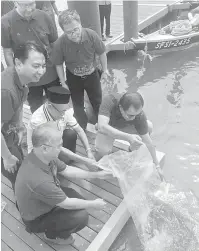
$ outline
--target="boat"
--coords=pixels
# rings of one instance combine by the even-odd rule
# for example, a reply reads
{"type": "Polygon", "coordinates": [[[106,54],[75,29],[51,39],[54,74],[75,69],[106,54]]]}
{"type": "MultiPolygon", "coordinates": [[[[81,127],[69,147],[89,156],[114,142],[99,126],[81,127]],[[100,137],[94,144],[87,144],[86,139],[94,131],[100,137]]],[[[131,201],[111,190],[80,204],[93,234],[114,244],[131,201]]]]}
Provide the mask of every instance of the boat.
{"type": "Polygon", "coordinates": [[[108,43],[106,44],[107,52],[114,51],[123,51],[125,52],[129,50],[138,51],[146,51],[150,53],[161,54],[167,52],[182,50],[194,45],[199,44],[199,27],[192,28],[183,34],[179,32],[179,34],[167,33],[163,35],[164,31],[168,31],[174,22],[182,22],[189,23],[188,19],[179,21],[180,17],[187,16],[187,13],[193,9],[199,6],[199,1],[185,1],[181,2],[178,2],[168,5],[153,15],[138,24],[138,38],[131,38],[126,41],[124,39],[124,34],[122,34],[108,43]]]}

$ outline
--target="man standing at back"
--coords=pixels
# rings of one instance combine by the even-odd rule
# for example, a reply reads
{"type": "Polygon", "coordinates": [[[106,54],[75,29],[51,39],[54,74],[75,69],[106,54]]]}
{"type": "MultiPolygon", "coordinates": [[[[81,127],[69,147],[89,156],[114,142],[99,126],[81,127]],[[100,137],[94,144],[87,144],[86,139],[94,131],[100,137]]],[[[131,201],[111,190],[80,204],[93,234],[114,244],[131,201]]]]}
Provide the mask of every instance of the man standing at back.
{"type": "Polygon", "coordinates": [[[104,44],[96,32],[90,29],[82,27],[79,14],[74,10],[65,10],[60,13],[59,18],[59,23],[64,32],[64,33],[55,43],[53,49],[53,61],[56,66],[57,72],[62,86],[70,90],[75,116],[78,122],[83,129],[86,129],[88,120],[84,108],[84,91],[86,91],[94,111],[97,120],[99,109],[101,103],[102,93],[99,73],[96,66],[96,55],[98,55],[102,68],[102,77],[104,77],[108,74],[107,67],[107,59],[104,44]],[[65,75],[63,65],[64,61],[66,66],[66,70],[67,86],[65,82],[65,75]]]}
{"type": "Polygon", "coordinates": [[[29,40],[34,41],[38,44],[46,49],[48,53],[48,59],[46,65],[46,72],[44,76],[38,81],[37,85],[33,84],[33,83],[28,86],[30,87],[29,92],[28,99],[31,110],[33,113],[43,102],[43,90],[47,91],[47,88],[55,85],[59,85],[59,82],[56,70],[51,61],[51,57],[52,43],[55,42],[58,37],[57,32],[49,15],[42,11],[36,9],[36,5],[34,0],[23,1],[22,0],[15,2],[16,8],[4,15],[1,20],[2,44],[3,49],[6,63],[9,67],[14,65],[13,56],[13,52],[18,45],[29,40]]]}
{"type": "Polygon", "coordinates": [[[2,72],[1,83],[1,158],[1,171],[3,175],[9,179],[14,187],[17,172],[21,162],[23,158],[22,150],[20,144],[22,138],[23,128],[22,117],[23,107],[23,103],[26,99],[28,94],[28,89],[27,84],[31,82],[38,82],[45,72],[46,68],[45,66],[46,62],[46,51],[41,47],[34,42],[29,42],[20,45],[14,52],[14,57],[15,67],[8,67],[2,72]]]}

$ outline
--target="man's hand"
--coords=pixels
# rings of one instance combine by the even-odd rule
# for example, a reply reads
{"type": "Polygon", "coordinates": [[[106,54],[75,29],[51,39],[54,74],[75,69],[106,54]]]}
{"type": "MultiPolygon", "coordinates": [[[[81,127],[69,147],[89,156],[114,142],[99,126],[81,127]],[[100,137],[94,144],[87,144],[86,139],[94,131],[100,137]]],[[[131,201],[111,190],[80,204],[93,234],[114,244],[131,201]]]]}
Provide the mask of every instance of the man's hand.
{"type": "Polygon", "coordinates": [[[10,173],[14,173],[17,169],[17,164],[19,161],[17,157],[13,155],[9,155],[11,156],[7,159],[3,159],[4,165],[5,170],[9,172],[10,173]]]}
{"type": "Polygon", "coordinates": [[[93,207],[99,209],[104,209],[104,208],[106,204],[106,202],[102,199],[95,199],[92,204],[93,207]]]}
{"type": "Polygon", "coordinates": [[[163,177],[163,172],[159,164],[154,164],[160,178],[162,182],[165,182],[164,175],[163,177]]]}
{"type": "Polygon", "coordinates": [[[128,140],[130,144],[130,150],[131,152],[134,148],[135,150],[136,145],[140,146],[144,144],[142,141],[141,137],[140,136],[135,134],[130,134],[132,135],[129,134],[128,140]]]}
{"type": "Polygon", "coordinates": [[[99,164],[95,161],[97,160],[92,159],[88,159],[87,163],[84,164],[93,171],[98,171],[99,169],[99,164]]]}
{"type": "Polygon", "coordinates": [[[113,175],[111,171],[111,169],[109,173],[109,171],[101,171],[97,172],[97,178],[102,179],[108,179],[113,177],[113,175]]]}
{"type": "Polygon", "coordinates": [[[89,150],[88,148],[87,153],[87,157],[90,159],[95,160],[95,158],[90,148],[89,150]]]}
{"type": "Polygon", "coordinates": [[[102,79],[107,80],[108,77],[110,77],[110,74],[108,70],[106,70],[102,72],[101,79],[102,81],[102,79]]]}

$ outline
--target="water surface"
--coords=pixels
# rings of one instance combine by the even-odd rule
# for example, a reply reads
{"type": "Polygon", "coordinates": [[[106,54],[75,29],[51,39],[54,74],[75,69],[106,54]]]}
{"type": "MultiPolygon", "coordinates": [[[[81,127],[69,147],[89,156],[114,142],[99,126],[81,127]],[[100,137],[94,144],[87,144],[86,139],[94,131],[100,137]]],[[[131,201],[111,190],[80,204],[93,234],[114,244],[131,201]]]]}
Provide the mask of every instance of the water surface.
{"type": "MultiPolygon", "coordinates": [[[[106,92],[110,92],[139,91],[144,97],[145,102],[144,109],[148,117],[154,124],[154,132],[152,137],[158,149],[166,154],[165,163],[163,169],[166,180],[174,184],[182,190],[192,190],[199,199],[199,50],[198,46],[182,51],[169,53],[153,58],[152,62],[146,61],[142,64],[143,59],[133,55],[125,55],[122,53],[111,53],[109,56],[108,65],[111,72],[111,78],[109,83],[103,86],[106,92]]],[[[136,236],[132,237],[133,225],[130,221],[112,247],[111,250],[140,250],[136,236]]]]}

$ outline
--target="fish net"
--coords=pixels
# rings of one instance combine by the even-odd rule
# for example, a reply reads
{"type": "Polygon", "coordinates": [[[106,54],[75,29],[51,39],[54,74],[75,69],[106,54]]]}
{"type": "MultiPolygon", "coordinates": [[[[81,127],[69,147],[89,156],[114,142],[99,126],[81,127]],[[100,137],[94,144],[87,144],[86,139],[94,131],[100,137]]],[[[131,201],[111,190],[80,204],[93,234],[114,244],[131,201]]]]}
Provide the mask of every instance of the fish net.
{"type": "Polygon", "coordinates": [[[139,150],[132,152],[119,151],[104,157],[99,161],[99,163],[103,169],[111,170],[118,180],[128,209],[131,215],[144,251],[199,251],[199,202],[192,192],[186,192],[177,190],[174,185],[170,184],[161,183],[158,174],[154,167],[147,149],[144,145],[139,150]]]}

